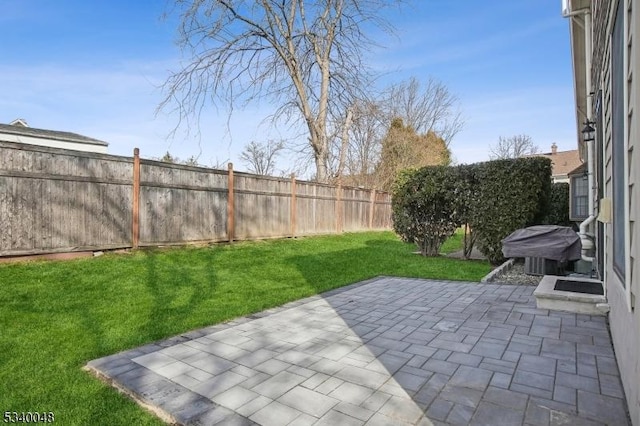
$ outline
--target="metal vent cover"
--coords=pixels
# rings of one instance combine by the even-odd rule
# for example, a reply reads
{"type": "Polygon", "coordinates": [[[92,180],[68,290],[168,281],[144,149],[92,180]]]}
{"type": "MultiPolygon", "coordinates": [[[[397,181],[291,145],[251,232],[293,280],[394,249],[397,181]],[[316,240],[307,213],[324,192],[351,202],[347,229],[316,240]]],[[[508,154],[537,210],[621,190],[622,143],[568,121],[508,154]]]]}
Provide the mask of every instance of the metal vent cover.
{"type": "Polygon", "coordinates": [[[560,269],[557,261],[549,259],[538,257],[525,257],[525,261],[524,270],[526,274],[533,275],[558,275],[560,269]]]}

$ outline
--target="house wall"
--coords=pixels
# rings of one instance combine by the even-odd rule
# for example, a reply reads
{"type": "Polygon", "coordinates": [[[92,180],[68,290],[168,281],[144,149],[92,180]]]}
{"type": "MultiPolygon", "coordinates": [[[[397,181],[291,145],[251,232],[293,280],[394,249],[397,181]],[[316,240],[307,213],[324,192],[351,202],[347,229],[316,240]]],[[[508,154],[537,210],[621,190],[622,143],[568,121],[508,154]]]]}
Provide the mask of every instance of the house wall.
{"type": "Polygon", "coordinates": [[[37,145],[55,148],[78,150],[79,151],[100,153],[107,154],[107,146],[85,143],[78,143],[42,138],[4,133],[0,133],[0,141],[21,143],[33,145],[37,145]]]}
{"type": "MultiPolygon", "coordinates": [[[[633,40],[640,35],[640,6],[631,7],[636,0],[618,0],[608,1],[596,0],[592,3],[593,21],[593,53],[592,58],[593,94],[602,89],[603,126],[602,133],[604,140],[604,197],[613,199],[612,173],[613,169],[612,146],[611,36],[617,4],[624,8],[625,21],[626,91],[626,148],[627,166],[625,172],[627,178],[626,193],[626,205],[628,209],[628,217],[626,221],[628,244],[626,248],[627,256],[626,282],[623,283],[613,268],[613,226],[610,220],[605,222],[605,239],[596,243],[605,245],[604,276],[608,301],[611,308],[609,318],[612,337],[631,419],[634,425],[640,425],[640,309],[636,305],[636,295],[640,293],[640,227],[638,223],[640,208],[640,192],[636,189],[640,184],[640,144],[637,139],[640,135],[640,121],[634,113],[640,106],[640,88],[636,79],[632,77],[640,68],[639,46],[633,46],[633,40]]],[[[601,387],[606,386],[601,377],[601,387]]]]}

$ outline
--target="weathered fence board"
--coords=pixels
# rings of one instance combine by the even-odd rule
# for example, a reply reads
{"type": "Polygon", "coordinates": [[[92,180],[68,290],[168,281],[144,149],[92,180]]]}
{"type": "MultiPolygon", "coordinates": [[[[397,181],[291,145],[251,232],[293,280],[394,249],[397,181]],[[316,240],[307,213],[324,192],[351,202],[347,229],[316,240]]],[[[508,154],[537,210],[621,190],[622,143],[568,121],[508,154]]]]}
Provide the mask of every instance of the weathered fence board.
{"type": "Polygon", "coordinates": [[[233,172],[231,165],[229,170],[218,170],[126,157],[51,148],[0,141],[0,256],[6,256],[158,245],[311,235],[375,229],[389,229],[391,225],[390,194],[363,189],[338,187],[288,178],[276,178],[233,172]]]}
{"type": "Polygon", "coordinates": [[[375,199],[373,219],[372,229],[387,229],[391,228],[392,224],[391,211],[391,194],[386,193],[375,192],[375,199]]]}
{"type": "Polygon", "coordinates": [[[0,143],[0,251],[0,255],[13,255],[43,253],[55,251],[127,247],[131,244],[131,211],[127,208],[131,203],[131,162],[129,158],[10,143],[0,143]]]}
{"type": "Polygon", "coordinates": [[[336,187],[308,182],[299,181],[296,186],[297,218],[298,229],[296,231],[296,235],[308,235],[334,233],[337,232],[336,223],[336,208],[338,191],[336,187]]]}
{"type": "Polygon", "coordinates": [[[220,241],[225,239],[227,234],[226,223],[227,181],[226,172],[217,170],[179,165],[141,159],[140,208],[140,245],[155,245],[202,241],[220,241]]]}
{"type": "Polygon", "coordinates": [[[235,207],[235,237],[240,240],[245,239],[277,237],[289,236],[291,219],[291,179],[280,179],[235,172],[235,207]]]}

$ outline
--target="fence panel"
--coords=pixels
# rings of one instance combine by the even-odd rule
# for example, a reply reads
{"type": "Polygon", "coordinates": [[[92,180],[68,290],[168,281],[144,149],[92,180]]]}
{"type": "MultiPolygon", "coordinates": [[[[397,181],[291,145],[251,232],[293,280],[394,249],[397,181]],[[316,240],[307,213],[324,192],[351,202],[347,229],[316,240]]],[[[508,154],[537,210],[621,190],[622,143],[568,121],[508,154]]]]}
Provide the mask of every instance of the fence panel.
{"type": "Polygon", "coordinates": [[[356,231],[366,229],[369,227],[369,215],[371,211],[371,191],[354,188],[343,188],[342,193],[343,206],[342,213],[342,229],[345,231],[356,231]]]}
{"type": "Polygon", "coordinates": [[[327,234],[336,232],[336,224],[337,188],[316,183],[300,181],[296,184],[297,222],[297,226],[296,235],[306,235],[327,234]]]}
{"type": "Polygon", "coordinates": [[[220,241],[226,239],[227,231],[227,171],[179,165],[148,160],[141,160],[140,207],[140,245],[176,244],[199,241],[220,241]]]}
{"type": "Polygon", "coordinates": [[[325,234],[372,229],[389,229],[391,222],[389,194],[358,188],[344,188],[312,182],[236,173],[230,178],[231,170],[218,170],[116,156],[0,141],[0,256],[6,256],[103,249],[187,243],[201,241],[217,241],[325,234]],[[230,183],[233,187],[233,198],[230,198],[230,183]]]}
{"type": "Polygon", "coordinates": [[[387,193],[376,192],[375,197],[374,215],[372,228],[376,230],[390,229],[392,227],[391,208],[391,195],[387,193]]]}
{"type": "Polygon", "coordinates": [[[131,174],[132,162],[130,158],[11,143],[0,142],[0,256],[125,247],[130,245],[131,237],[131,174]]]}
{"type": "Polygon", "coordinates": [[[280,179],[241,173],[235,173],[235,196],[235,234],[237,239],[241,240],[245,239],[262,238],[285,237],[291,235],[291,215],[292,187],[290,179],[280,179]]]}

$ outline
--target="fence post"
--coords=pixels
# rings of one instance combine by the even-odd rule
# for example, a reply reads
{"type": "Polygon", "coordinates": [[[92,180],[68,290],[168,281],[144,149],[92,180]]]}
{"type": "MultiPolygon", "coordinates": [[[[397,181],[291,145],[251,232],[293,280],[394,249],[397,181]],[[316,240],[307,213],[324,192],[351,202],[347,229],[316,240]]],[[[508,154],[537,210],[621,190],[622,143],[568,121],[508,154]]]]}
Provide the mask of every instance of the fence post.
{"type": "Polygon", "coordinates": [[[374,218],[375,208],[376,194],[376,190],[372,188],[371,193],[370,209],[369,216],[369,229],[373,229],[374,218]]]}
{"type": "Polygon", "coordinates": [[[338,234],[342,232],[342,213],[341,215],[342,209],[342,188],[341,184],[338,184],[337,189],[336,212],[336,233],[338,234]]]}
{"type": "Polygon", "coordinates": [[[235,215],[234,210],[234,178],[233,165],[230,161],[228,164],[228,200],[227,213],[228,217],[227,226],[228,238],[229,242],[233,242],[234,238],[235,223],[234,220],[235,215]]]}
{"type": "Polygon", "coordinates": [[[296,190],[296,180],[295,175],[293,172],[291,175],[291,208],[290,215],[291,223],[290,221],[291,228],[290,233],[291,231],[291,237],[295,237],[297,221],[297,213],[296,190]]]}
{"type": "Polygon", "coordinates": [[[140,165],[139,148],[134,148],[133,167],[133,191],[132,198],[133,202],[132,219],[132,246],[135,250],[139,245],[139,220],[140,188],[140,165]]]}

